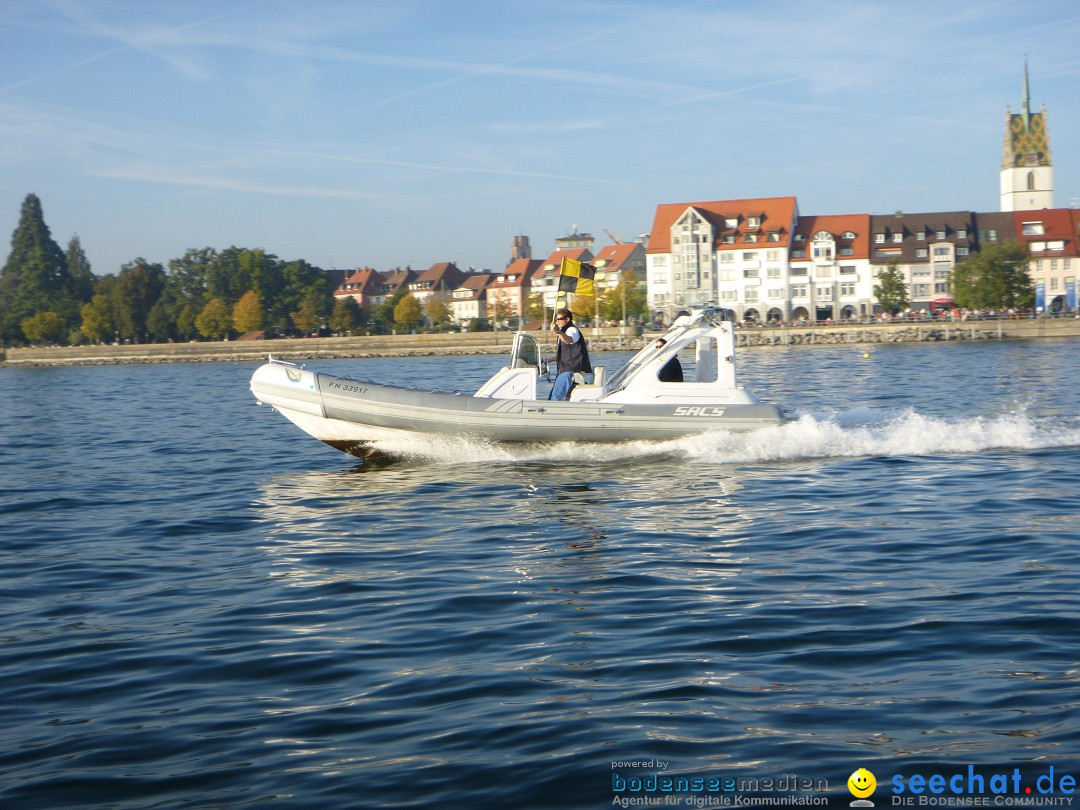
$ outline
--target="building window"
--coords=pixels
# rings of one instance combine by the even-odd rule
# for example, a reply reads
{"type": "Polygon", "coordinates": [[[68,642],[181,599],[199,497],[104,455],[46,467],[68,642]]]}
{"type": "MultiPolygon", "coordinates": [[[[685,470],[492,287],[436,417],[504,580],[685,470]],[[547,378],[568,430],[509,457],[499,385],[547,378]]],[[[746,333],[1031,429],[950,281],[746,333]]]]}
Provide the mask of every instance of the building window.
{"type": "Polygon", "coordinates": [[[664,285],[668,284],[668,277],[667,273],[654,273],[652,280],[654,284],[660,285],[664,285]]]}
{"type": "Polygon", "coordinates": [[[966,239],[967,237],[966,229],[959,229],[957,232],[957,238],[962,239],[966,239]]]}
{"type": "Polygon", "coordinates": [[[749,243],[756,243],[758,240],[758,234],[746,234],[746,241],[749,243]]]}
{"type": "Polygon", "coordinates": [[[838,253],[841,256],[853,256],[854,252],[852,247],[840,247],[838,253]]]}
{"type": "Polygon", "coordinates": [[[750,262],[756,260],[756,254],[753,252],[744,252],[741,257],[743,262],[750,262]]]}
{"type": "Polygon", "coordinates": [[[777,267],[767,267],[767,277],[771,279],[781,278],[781,268],[777,267]]]}
{"type": "Polygon", "coordinates": [[[942,230],[940,230],[936,232],[936,236],[937,240],[944,240],[946,237],[946,231],[942,230]]]}
{"type": "Polygon", "coordinates": [[[794,285],[791,285],[791,298],[804,298],[808,296],[808,285],[802,284],[798,284],[794,285]]]}
{"type": "Polygon", "coordinates": [[[793,248],[792,253],[792,258],[804,259],[806,256],[806,249],[801,247],[799,248],[793,248]]]}
{"type": "Polygon", "coordinates": [[[997,242],[997,233],[995,229],[990,229],[988,235],[989,241],[997,242]]]}
{"type": "Polygon", "coordinates": [[[1022,222],[1022,234],[1025,236],[1040,236],[1044,235],[1044,227],[1042,221],[1035,221],[1031,222],[1022,222]]]}
{"type": "Polygon", "coordinates": [[[783,288],[770,288],[768,291],[767,297],[772,300],[783,299],[783,288]]]}
{"type": "Polygon", "coordinates": [[[755,279],[759,278],[759,273],[758,269],[754,268],[746,268],[743,272],[743,277],[750,279],[755,279]]]}
{"type": "Polygon", "coordinates": [[[841,275],[851,275],[857,273],[857,268],[854,266],[841,266],[839,270],[841,275]]]}
{"type": "Polygon", "coordinates": [[[935,259],[939,257],[944,257],[946,258],[950,256],[950,248],[947,246],[940,246],[935,246],[933,250],[935,259]]]}
{"type": "Polygon", "coordinates": [[[926,235],[925,231],[920,231],[916,233],[916,240],[921,241],[925,241],[926,237],[926,235]]]}
{"type": "Polygon", "coordinates": [[[745,289],[745,301],[748,303],[756,303],[758,300],[758,289],[753,287],[745,289]]]}
{"type": "Polygon", "coordinates": [[[969,248],[965,246],[957,246],[956,252],[958,256],[965,256],[969,255],[969,248]]]}
{"type": "Polygon", "coordinates": [[[738,217],[725,218],[725,223],[726,227],[731,228],[736,228],[738,225],[738,217]]]}
{"type": "Polygon", "coordinates": [[[903,239],[903,233],[896,233],[892,235],[892,239],[893,243],[901,243],[903,239]]]}
{"type": "Polygon", "coordinates": [[[916,298],[927,298],[930,293],[930,285],[923,283],[913,285],[913,296],[916,298]]]}
{"type": "Polygon", "coordinates": [[[833,290],[831,285],[817,286],[817,295],[818,299],[823,301],[832,300],[833,295],[833,290]]]}
{"type": "Polygon", "coordinates": [[[885,233],[879,233],[874,235],[874,240],[876,244],[883,244],[885,241],[885,233]]]}
{"type": "Polygon", "coordinates": [[[928,250],[925,248],[917,248],[915,254],[917,258],[924,258],[928,257],[928,250]]]}
{"type": "Polygon", "coordinates": [[[767,234],[767,241],[772,242],[780,242],[780,234],[774,231],[767,234]]]}
{"type": "Polygon", "coordinates": [[[748,227],[760,227],[761,223],[761,216],[749,216],[747,220],[748,227]]]}

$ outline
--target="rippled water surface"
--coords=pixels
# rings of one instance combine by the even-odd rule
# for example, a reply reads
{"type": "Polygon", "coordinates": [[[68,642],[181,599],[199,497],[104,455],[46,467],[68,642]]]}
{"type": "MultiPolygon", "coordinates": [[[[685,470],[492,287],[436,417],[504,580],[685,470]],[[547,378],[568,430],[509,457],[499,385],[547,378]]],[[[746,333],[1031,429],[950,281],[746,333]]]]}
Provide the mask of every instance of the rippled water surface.
{"type": "MultiPolygon", "coordinates": [[[[746,350],[739,356],[744,382],[761,396],[797,409],[798,422],[748,435],[717,435],[656,444],[511,448],[450,441],[399,447],[401,461],[369,466],[323,446],[250,397],[252,364],[223,364],[0,370],[3,645],[0,649],[0,807],[285,807],[602,808],[619,798],[661,795],[618,789],[620,779],[657,773],[765,779],[795,773],[822,788],[796,794],[848,806],[847,777],[860,766],[877,774],[876,806],[889,806],[891,776],[1019,768],[1028,786],[1050,768],[1080,777],[1080,635],[1078,617],[1080,342],[1050,341],[746,350]]],[[[472,390],[498,366],[500,357],[327,361],[319,369],[385,381],[472,390]]]]}

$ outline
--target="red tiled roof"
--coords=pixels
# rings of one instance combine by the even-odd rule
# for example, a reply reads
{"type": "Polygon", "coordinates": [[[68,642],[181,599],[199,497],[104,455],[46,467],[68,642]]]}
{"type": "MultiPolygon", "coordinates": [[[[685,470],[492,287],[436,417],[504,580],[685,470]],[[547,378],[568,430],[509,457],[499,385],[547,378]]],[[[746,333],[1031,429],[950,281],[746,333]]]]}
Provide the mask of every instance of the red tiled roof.
{"type": "MultiPolygon", "coordinates": [[[[1019,211],[1013,212],[1015,228],[1015,237],[1022,245],[1034,242],[1064,241],[1064,251],[1055,251],[1054,255],[1077,255],[1078,222],[1077,211],[1072,209],[1039,209],[1037,210],[1019,211]],[[1043,226],[1043,235],[1025,235],[1023,231],[1024,223],[1041,222],[1043,226]]],[[[1033,258],[1041,258],[1043,254],[1038,254],[1033,258]]]]}
{"type": "Polygon", "coordinates": [[[871,227],[870,214],[861,214],[806,216],[798,218],[795,233],[804,237],[801,243],[808,244],[812,243],[814,234],[824,231],[832,235],[838,244],[852,248],[852,254],[843,258],[870,258],[870,233],[871,227]],[[840,239],[845,232],[855,233],[855,238],[850,240],[840,239]]]}
{"type": "Polygon", "coordinates": [[[342,284],[337,287],[335,294],[351,295],[368,292],[371,285],[384,283],[382,274],[370,267],[359,268],[347,277],[342,284]]]}
{"type": "Polygon", "coordinates": [[[513,261],[504,271],[495,274],[494,280],[489,284],[493,287],[513,287],[528,286],[533,275],[540,269],[542,262],[538,260],[521,258],[513,261]]]}
{"type": "Polygon", "coordinates": [[[433,265],[414,280],[420,283],[430,283],[430,288],[434,289],[440,286],[447,289],[453,289],[459,285],[465,274],[452,262],[441,262],[433,265]]]}
{"type": "Polygon", "coordinates": [[[607,246],[599,251],[595,257],[594,262],[605,261],[605,269],[617,269],[631,258],[636,249],[640,247],[636,242],[630,242],[607,246]]]}
{"type": "MultiPolygon", "coordinates": [[[[757,232],[777,232],[781,235],[778,241],[758,244],[785,248],[789,243],[796,210],[796,197],[783,197],[701,202],[671,203],[658,205],[650,235],[648,253],[671,253],[671,227],[688,208],[692,207],[713,225],[717,233],[724,231],[732,232],[725,224],[726,219],[739,217],[739,225],[735,231],[743,236],[746,231],[757,232]],[[746,219],[749,215],[763,217],[760,228],[746,228],[746,219]]],[[[741,241],[734,245],[717,243],[717,249],[737,247],[745,247],[746,243],[741,241]]]]}

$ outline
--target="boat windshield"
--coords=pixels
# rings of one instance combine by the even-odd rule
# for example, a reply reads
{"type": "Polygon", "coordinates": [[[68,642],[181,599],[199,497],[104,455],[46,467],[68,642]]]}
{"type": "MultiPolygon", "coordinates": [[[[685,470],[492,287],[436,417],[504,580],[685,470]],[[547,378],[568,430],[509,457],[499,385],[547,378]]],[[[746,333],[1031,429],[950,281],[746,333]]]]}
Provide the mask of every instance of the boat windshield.
{"type": "Polygon", "coordinates": [[[514,341],[512,349],[510,368],[535,368],[540,375],[541,358],[539,342],[531,336],[517,331],[514,337],[514,341]]]}
{"type": "MultiPolygon", "coordinates": [[[[699,331],[702,327],[715,326],[718,321],[733,320],[734,313],[730,310],[708,307],[694,314],[680,317],[662,336],[669,345],[677,342],[692,331],[699,331]]],[[[609,378],[607,385],[611,391],[622,387],[635,370],[644,363],[653,359],[661,351],[655,347],[655,342],[650,342],[629,360],[629,362],[609,378]]]]}

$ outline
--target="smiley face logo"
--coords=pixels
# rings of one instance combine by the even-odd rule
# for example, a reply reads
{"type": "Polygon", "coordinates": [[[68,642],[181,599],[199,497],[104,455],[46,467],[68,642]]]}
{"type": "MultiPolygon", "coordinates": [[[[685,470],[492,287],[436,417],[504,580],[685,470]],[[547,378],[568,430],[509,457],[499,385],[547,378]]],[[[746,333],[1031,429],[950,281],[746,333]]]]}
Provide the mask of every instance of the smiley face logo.
{"type": "Polygon", "coordinates": [[[874,791],[876,787],[876,780],[873,774],[864,768],[860,768],[852,773],[848,780],[848,786],[851,793],[858,798],[865,798],[871,795],[874,791]]]}

